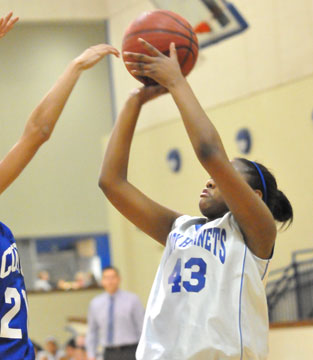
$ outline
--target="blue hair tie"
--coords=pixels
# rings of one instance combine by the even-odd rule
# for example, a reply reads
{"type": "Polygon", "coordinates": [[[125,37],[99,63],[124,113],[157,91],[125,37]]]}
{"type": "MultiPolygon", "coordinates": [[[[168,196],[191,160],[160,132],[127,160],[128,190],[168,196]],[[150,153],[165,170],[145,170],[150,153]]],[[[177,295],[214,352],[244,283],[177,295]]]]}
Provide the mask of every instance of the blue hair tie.
{"type": "Polygon", "coordinates": [[[263,199],[266,204],[267,204],[267,189],[265,179],[263,174],[260,168],[257,164],[256,162],[252,161],[250,162],[254,165],[258,172],[262,183],[263,189],[263,199]]]}

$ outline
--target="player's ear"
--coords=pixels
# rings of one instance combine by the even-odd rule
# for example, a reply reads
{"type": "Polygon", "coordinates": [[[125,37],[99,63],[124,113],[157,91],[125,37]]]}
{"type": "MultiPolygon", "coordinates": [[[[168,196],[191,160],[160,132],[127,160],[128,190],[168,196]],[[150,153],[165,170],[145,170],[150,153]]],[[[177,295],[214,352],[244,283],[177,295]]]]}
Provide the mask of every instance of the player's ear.
{"type": "Polygon", "coordinates": [[[253,191],[257,194],[255,195],[259,196],[262,200],[263,197],[263,194],[261,190],[257,189],[253,191]]]}

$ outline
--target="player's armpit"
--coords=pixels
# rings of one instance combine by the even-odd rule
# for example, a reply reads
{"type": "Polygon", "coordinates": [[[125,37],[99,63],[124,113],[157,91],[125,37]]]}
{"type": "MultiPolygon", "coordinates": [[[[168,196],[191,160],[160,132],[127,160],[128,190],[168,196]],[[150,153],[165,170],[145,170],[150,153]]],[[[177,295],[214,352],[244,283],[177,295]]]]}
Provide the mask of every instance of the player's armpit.
{"type": "Polygon", "coordinates": [[[166,240],[174,222],[181,214],[159,204],[148,197],[127,181],[122,180],[114,184],[110,184],[110,185],[100,181],[99,185],[106,196],[115,207],[121,213],[136,226],[148,235],[163,245],[166,245],[166,240]]]}

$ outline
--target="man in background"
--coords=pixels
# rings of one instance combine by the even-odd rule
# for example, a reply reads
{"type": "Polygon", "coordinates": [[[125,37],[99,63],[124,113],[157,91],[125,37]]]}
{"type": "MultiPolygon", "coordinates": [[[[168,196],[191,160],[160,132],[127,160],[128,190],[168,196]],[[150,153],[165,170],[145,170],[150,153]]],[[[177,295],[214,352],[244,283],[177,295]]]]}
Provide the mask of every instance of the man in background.
{"type": "Polygon", "coordinates": [[[39,291],[48,291],[52,290],[52,287],[49,281],[50,281],[50,275],[47,271],[43,270],[38,273],[37,278],[34,285],[34,290],[39,291]]]}
{"type": "Polygon", "coordinates": [[[87,353],[89,360],[95,360],[98,347],[100,346],[105,349],[104,360],[135,360],[135,354],[137,346],[141,333],[144,315],[144,309],[137,295],[119,289],[121,279],[118,270],[113,267],[108,267],[103,270],[102,279],[102,285],[105,290],[103,294],[99,295],[92,300],[89,307],[88,318],[88,328],[86,342],[87,353]]]}

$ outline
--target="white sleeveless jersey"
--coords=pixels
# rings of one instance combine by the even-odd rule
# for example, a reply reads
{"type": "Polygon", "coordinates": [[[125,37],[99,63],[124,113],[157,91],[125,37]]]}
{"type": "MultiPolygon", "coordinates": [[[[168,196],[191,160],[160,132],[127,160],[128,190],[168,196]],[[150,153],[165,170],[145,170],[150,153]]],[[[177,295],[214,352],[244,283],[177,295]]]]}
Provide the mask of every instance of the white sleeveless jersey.
{"type": "Polygon", "coordinates": [[[223,217],[210,222],[206,218],[185,216],[180,217],[176,220],[168,237],[163,256],[152,288],[147,306],[142,335],[138,347],[136,355],[137,360],[262,360],[267,358],[268,318],[265,284],[269,261],[260,259],[253,254],[246,245],[239,227],[230,212],[223,217]]]}

